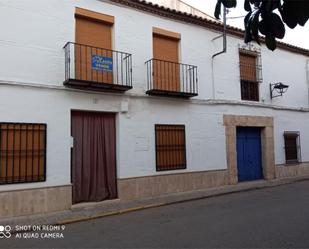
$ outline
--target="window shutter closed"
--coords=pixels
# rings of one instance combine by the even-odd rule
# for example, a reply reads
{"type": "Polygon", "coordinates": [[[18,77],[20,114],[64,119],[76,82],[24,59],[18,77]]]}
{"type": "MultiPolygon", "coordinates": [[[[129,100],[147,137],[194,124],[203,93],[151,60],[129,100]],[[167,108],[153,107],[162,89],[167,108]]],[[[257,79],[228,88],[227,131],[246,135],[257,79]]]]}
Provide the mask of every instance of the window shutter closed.
{"type": "Polygon", "coordinates": [[[256,56],[248,54],[242,53],[241,52],[239,56],[240,58],[240,76],[241,80],[256,82],[257,80],[257,73],[256,60],[256,56]]]}
{"type": "Polygon", "coordinates": [[[111,24],[101,22],[84,18],[80,17],[76,17],[76,43],[83,44],[100,48],[111,49],[112,49],[112,43],[111,28],[112,28],[111,24]]]}
{"type": "Polygon", "coordinates": [[[36,182],[45,181],[46,149],[46,125],[44,124],[7,123],[0,123],[0,184],[20,183],[29,182],[36,182]]]}
{"type": "Polygon", "coordinates": [[[157,171],[167,170],[184,169],[186,168],[186,155],[185,132],[185,125],[155,125],[156,139],[156,161],[157,171]]]}
{"type": "Polygon", "coordinates": [[[102,83],[113,83],[113,73],[111,72],[102,71],[94,70],[92,67],[92,56],[96,56],[95,55],[103,57],[113,58],[112,45],[112,27],[113,23],[103,22],[102,20],[98,20],[81,15],[77,14],[75,15],[76,23],[76,30],[75,39],[77,44],[75,46],[75,74],[76,79],[81,80],[102,83]]]}
{"type": "Polygon", "coordinates": [[[155,88],[161,90],[176,91],[176,92],[180,91],[180,76],[179,57],[179,53],[178,49],[179,43],[179,39],[169,37],[161,35],[154,33],[153,36],[153,54],[154,60],[153,64],[154,80],[154,84],[155,88]]]}

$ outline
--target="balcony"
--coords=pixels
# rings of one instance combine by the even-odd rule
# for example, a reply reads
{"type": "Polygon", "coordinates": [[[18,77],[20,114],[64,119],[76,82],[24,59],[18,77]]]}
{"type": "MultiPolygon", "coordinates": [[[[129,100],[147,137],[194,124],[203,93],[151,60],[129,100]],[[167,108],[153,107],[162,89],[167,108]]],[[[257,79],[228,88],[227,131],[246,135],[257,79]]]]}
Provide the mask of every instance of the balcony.
{"type": "Polygon", "coordinates": [[[64,46],[65,54],[65,78],[64,85],[68,87],[88,90],[101,91],[124,92],[132,88],[132,58],[131,54],[112,50],[95,47],[91,46],[69,42],[64,46]]]}
{"type": "Polygon", "coordinates": [[[146,92],[147,94],[152,95],[173,97],[188,98],[193,97],[198,95],[197,80],[197,67],[192,65],[185,64],[155,59],[150,59],[145,63],[147,67],[147,75],[148,89],[146,92]]]}

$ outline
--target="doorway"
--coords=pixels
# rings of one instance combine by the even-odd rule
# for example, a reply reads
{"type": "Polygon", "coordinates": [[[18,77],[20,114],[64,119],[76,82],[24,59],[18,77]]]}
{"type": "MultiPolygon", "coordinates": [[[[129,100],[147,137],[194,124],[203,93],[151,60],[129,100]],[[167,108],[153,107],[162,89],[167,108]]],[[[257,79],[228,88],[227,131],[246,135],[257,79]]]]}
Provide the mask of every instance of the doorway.
{"type": "Polygon", "coordinates": [[[97,202],[109,199],[117,198],[116,169],[116,139],[115,114],[111,113],[88,112],[78,111],[71,111],[71,135],[74,139],[71,158],[72,162],[73,203],[74,204],[82,202],[97,202]]]}

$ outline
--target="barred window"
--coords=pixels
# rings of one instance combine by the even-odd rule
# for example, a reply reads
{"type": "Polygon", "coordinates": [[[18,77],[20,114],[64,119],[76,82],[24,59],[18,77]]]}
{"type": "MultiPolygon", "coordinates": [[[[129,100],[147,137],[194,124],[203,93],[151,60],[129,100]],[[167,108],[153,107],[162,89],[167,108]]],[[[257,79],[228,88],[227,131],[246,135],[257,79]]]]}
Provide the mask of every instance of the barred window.
{"type": "Polygon", "coordinates": [[[259,101],[259,83],[255,82],[248,81],[242,80],[241,81],[241,99],[244,100],[255,101],[259,101]]]}
{"type": "Polygon", "coordinates": [[[284,133],[285,152],[286,163],[296,163],[300,162],[300,137],[299,132],[295,132],[287,131],[285,132],[284,133]]]}
{"type": "Polygon", "coordinates": [[[156,145],[156,167],[157,171],[171,170],[184,169],[186,168],[186,154],[185,131],[185,125],[160,125],[155,125],[156,145]]]}
{"type": "Polygon", "coordinates": [[[245,50],[241,50],[239,54],[240,64],[240,71],[241,93],[241,99],[244,100],[255,101],[259,101],[259,68],[257,64],[257,54],[250,52],[245,52],[245,50]]]}
{"type": "Polygon", "coordinates": [[[0,184],[26,183],[31,182],[38,182],[45,181],[46,177],[46,124],[15,123],[0,123],[0,184]]]}

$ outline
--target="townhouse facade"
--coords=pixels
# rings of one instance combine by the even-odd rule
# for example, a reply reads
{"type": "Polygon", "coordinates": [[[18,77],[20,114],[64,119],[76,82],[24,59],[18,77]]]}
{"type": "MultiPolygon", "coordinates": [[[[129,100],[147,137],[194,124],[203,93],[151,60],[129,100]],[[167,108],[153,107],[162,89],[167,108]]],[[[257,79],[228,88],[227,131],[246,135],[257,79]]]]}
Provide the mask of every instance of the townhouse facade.
{"type": "Polygon", "coordinates": [[[271,179],[309,174],[309,50],[279,42],[277,51],[271,52],[263,45],[243,44],[243,31],[232,27],[227,27],[227,47],[226,52],[216,56],[222,49],[222,23],[151,4],[144,1],[126,0],[72,0],[20,1],[0,0],[1,23],[0,48],[0,217],[10,217],[70,209],[75,204],[86,202],[98,202],[113,199],[129,200],[164,194],[188,191],[261,179],[271,179]]]}

